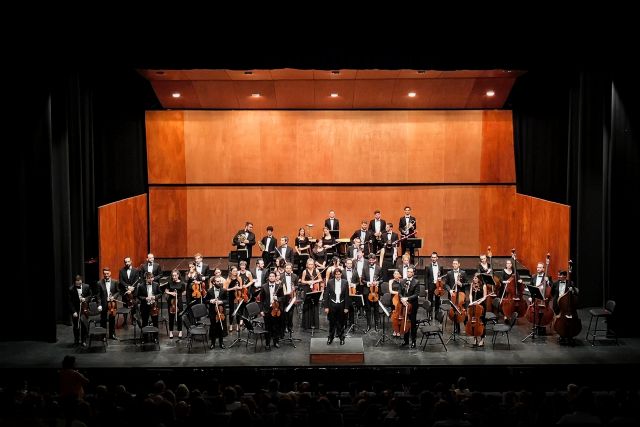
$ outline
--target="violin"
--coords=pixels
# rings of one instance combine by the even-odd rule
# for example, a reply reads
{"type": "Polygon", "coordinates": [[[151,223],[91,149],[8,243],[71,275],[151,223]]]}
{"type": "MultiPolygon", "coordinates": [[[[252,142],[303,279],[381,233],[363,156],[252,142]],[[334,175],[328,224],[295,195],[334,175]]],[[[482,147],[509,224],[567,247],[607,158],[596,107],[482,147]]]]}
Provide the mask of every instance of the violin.
{"type": "Polygon", "coordinates": [[[371,283],[375,283],[375,284],[370,285],[369,290],[368,300],[373,303],[378,302],[379,298],[379,293],[378,295],[379,287],[376,281],[371,283]]]}
{"type": "Polygon", "coordinates": [[[559,309],[559,313],[556,317],[554,325],[554,329],[561,338],[572,338],[578,335],[581,331],[581,321],[578,316],[577,309],[577,294],[568,288],[571,286],[570,278],[572,271],[572,262],[570,259],[567,274],[565,293],[558,296],[557,304],[559,309]]]}
{"type": "Polygon", "coordinates": [[[154,296],[151,305],[151,310],[150,312],[152,317],[157,317],[159,314],[159,306],[154,296]]]}
{"type": "Polygon", "coordinates": [[[271,307],[271,316],[274,317],[279,317],[281,314],[279,303],[276,299],[272,304],[271,307]]]}
{"type": "Polygon", "coordinates": [[[442,276],[438,278],[436,282],[434,291],[434,295],[441,297],[446,294],[446,290],[443,284],[443,283],[442,279],[446,276],[442,276]]]}
{"type": "Polygon", "coordinates": [[[171,299],[171,302],[169,307],[169,311],[171,314],[175,314],[177,311],[177,297],[175,297],[171,299]]]}
{"type": "Polygon", "coordinates": [[[80,311],[82,315],[88,318],[89,316],[89,308],[87,300],[85,298],[85,301],[82,301],[80,311]]]}
{"type": "Polygon", "coordinates": [[[215,320],[221,322],[225,320],[224,307],[218,303],[218,301],[216,298],[215,303],[215,320]]]}
{"type": "Polygon", "coordinates": [[[117,310],[117,301],[114,299],[112,299],[107,302],[107,311],[109,316],[114,317],[116,316],[117,310]]]}
{"type": "Polygon", "coordinates": [[[351,283],[349,285],[349,295],[351,296],[355,296],[356,294],[356,285],[351,283]]]}
{"type": "Polygon", "coordinates": [[[202,287],[203,283],[201,281],[195,280],[192,283],[192,297],[195,299],[202,298],[203,296],[202,287]]]}

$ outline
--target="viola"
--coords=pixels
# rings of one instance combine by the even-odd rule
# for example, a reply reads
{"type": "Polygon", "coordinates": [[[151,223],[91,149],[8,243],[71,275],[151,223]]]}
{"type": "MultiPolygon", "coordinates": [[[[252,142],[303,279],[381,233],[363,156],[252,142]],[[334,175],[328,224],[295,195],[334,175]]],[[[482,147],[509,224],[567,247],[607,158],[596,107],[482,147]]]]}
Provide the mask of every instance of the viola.
{"type": "Polygon", "coordinates": [[[376,281],[376,284],[372,285],[370,285],[369,290],[368,300],[373,303],[378,302],[379,298],[378,289],[379,288],[376,281]]]}
{"type": "Polygon", "coordinates": [[[443,284],[442,278],[446,276],[442,276],[438,278],[436,282],[434,291],[434,295],[441,297],[446,294],[446,290],[443,284]]]}
{"type": "Polygon", "coordinates": [[[82,315],[88,318],[89,314],[89,308],[88,303],[86,300],[81,302],[81,307],[80,311],[82,315]]]}
{"type": "Polygon", "coordinates": [[[271,307],[271,316],[274,317],[279,317],[281,314],[279,303],[276,299],[272,304],[271,307]]]}
{"type": "Polygon", "coordinates": [[[159,307],[157,302],[155,298],[153,298],[153,300],[151,304],[151,308],[150,312],[152,317],[157,317],[159,314],[159,307]]]}
{"type": "Polygon", "coordinates": [[[175,297],[171,299],[171,302],[169,307],[169,311],[171,314],[175,314],[177,311],[177,297],[175,297]]]}
{"type": "Polygon", "coordinates": [[[567,290],[571,284],[570,280],[572,269],[572,261],[569,259],[569,265],[565,293],[558,296],[557,305],[558,303],[559,313],[555,318],[554,329],[561,338],[568,338],[570,339],[578,335],[581,331],[581,321],[578,316],[577,309],[578,300],[576,292],[567,290]]]}
{"type": "Polygon", "coordinates": [[[192,297],[196,299],[198,298],[202,298],[203,297],[202,286],[202,282],[195,280],[192,283],[192,297]]]}
{"type": "Polygon", "coordinates": [[[117,303],[115,299],[112,299],[107,302],[107,311],[109,316],[114,317],[116,316],[117,310],[117,303]]]}
{"type": "Polygon", "coordinates": [[[349,284],[349,295],[351,296],[355,296],[356,294],[356,285],[354,284],[349,284]]]}

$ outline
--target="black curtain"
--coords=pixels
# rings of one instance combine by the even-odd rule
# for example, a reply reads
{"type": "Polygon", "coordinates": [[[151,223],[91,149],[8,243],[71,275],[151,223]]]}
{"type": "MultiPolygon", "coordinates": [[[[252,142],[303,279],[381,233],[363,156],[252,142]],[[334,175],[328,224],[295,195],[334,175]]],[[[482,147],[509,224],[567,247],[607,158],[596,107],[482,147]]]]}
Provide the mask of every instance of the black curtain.
{"type": "Polygon", "coordinates": [[[97,206],[146,192],[146,159],[144,125],[144,111],[158,106],[149,84],[131,68],[113,69],[60,69],[50,66],[21,73],[11,91],[16,102],[11,108],[9,123],[15,132],[16,154],[9,157],[11,173],[5,187],[16,194],[9,197],[10,206],[7,225],[11,243],[15,241],[18,259],[15,266],[18,292],[24,292],[23,303],[9,305],[9,315],[17,320],[17,328],[9,327],[2,336],[2,340],[56,340],[56,322],[69,320],[65,294],[75,274],[82,274],[88,284],[98,280],[97,266],[98,244],[97,206]]]}
{"type": "Polygon", "coordinates": [[[635,261],[631,256],[631,245],[637,241],[640,224],[632,218],[628,207],[630,198],[640,181],[638,142],[633,130],[637,125],[637,85],[630,75],[613,71],[555,71],[551,72],[533,71],[518,80],[508,102],[513,109],[517,186],[521,193],[571,205],[571,256],[575,263],[574,276],[581,290],[580,301],[582,306],[602,306],[607,299],[616,299],[616,328],[622,333],[634,333],[625,320],[633,314],[626,293],[629,286],[622,272],[627,270],[626,263],[635,261]]]}

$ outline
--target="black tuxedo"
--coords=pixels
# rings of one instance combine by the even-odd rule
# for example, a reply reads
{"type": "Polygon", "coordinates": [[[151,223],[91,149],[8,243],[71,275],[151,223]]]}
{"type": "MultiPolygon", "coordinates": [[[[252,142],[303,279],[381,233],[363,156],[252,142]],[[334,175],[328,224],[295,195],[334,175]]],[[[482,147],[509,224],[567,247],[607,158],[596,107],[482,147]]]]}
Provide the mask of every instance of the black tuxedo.
{"type": "MultiPolygon", "coordinates": [[[[455,282],[454,269],[448,271],[444,280],[445,286],[448,291],[453,291],[455,288],[455,282]]],[[[460,290],[464,291],[464,287],[468,286],[467,285],[466,274],[463,269],[459,269],[459,280],[462,284],[462,288],[460,290]]]]}
{"type": "Polygon", "coordinates": [[[344,338],[345,314],[344,310],[350,306],[349,291],[347,280],[343,278],[338,282],[340,289],[340,294],[338,298],[335,290],[336,288],[336,279],[329,280],[325,289],[324,296],[324,307],[328,308],[329,330],[329,339],[333,339],[336,334],[343,340],[344,338]]]}
{"type": "MultiPolygon", "coordinates": [[[[103,278],[98,283],[100,293],[99,296],[99,303],[102,307],[101,316],[101,325],[103,328],[107,328],[107,322],[109,327],[109,337],[115,337],[115,316],[108,316],[108,309],[107,305],[108,299],[107,284],[103,278]]],[[[111,279],[108,288],[112,298],[119,299],[120,293],[120,285],[118,281],[111,279]]]]}
{"type": "MultiPolygon", "coordinates": [[[[558,299],[560,295],[560,281],[558,281],[553,283],[552,288],[552,292],[553,310],[555,314],[560,314],[560,309],[558,305],[558,299]]],[[[565,286],[564,293],[571,292],[577,294],[578,290],[574,285],[572,281],[565,281],[565,286]]]]}
{"type": "Polygon", "coordinates": [[[249,262],[252,256],[252,249],[256,242],[256,238],[254,233],[250,231],[245,231],[245,229],[242,229],[235,233],[232,243],[234,245],[237,247],[237,254],[238,262],[242,260],[249,262]],[[248,233],[248,236],[245,241],[244,245],[240,245],[240,243],[238,239],[238,235],[243,234],[248,233]]]}
{"type": "MultiPolygon", "coordinates": [[[[436,313],[440,306],[441,297],[434,294],[435,287],[435,283],[439,277],[443,275],[443,270],[441,265],[437,264],[437,271],[435,275],[432,267],[433,267],[430,261],[426,266],[426,282],[428,294],[428,298],[432,306],[436,313]]],[[[431,313],[428,314],[431,316],[431,313]]]]}
{"type": "Polygon", "coordinates": [[[382,274],[382,270],[378,264],[374,264],[374,272],[372,276],[371,273],[370,266],[367,261],[367,265],[364,266],[361,278],[361,282],[362,286],[361,290],[365,303],[365,309],[367,316],[367,325],[369,329],[371,326],[371,318],[373,313],[374,326],[377,328],[379,318],[379,314],[377,308],[377,304],[367,300],[370,293],[370,288],[367,286],[368,282],[378,281],[378,293],[381,294],[381,284],[383,280],[382,274]]]}
{"type": "Polygon", "coordinates": [[[413,278],[404,280],[400,288],[400,296],[408,298],[408,302],[411,306],[411,312],[408,316],[412,323],[410,332],[406,333],[404,336],[404,343],[409,343],[409,333],[413,344],[416,340],[417,329],[416,318],[418,306],[419,288],[415,275],[413,278]]]}
{"type": "Polygon", "coordinates": [[[383,260],[383,265],[382,267],[383,277],[385,281],[391,280],[392,276],[389,270],[394,268],[393,259],[396,249],[397,242],[399,238],[397,233],[394,232],[390,233],[390,238],[388,232],[384,232],[381,237],[381,241],[384,246],[385,250],[383,260]]]}
{"type": "MultiPolygon", "coordinates": [[[[202,265],[200,274],[206,278],[208,279],[211,275],[211,273],[209,265],[203,262],[202,265]]],[[[198,270],[197,267],[197,263],[196,266],[196,271],[198,270]]]]}
{"type": "MultiPolygon", "coordinates": [[[[205,302],[208,306],[208,313],[211,324],[209,330],[209,335],[212,344],[215,344],[215,339],[218,338],[220,344],[223,344],[223,337],[228,334],[226,316],[224,321],[216,320],[216,305],[210,301],[216,299],[215,294],[214,286],[213,286],[207,290],[205,302]]],[[[227,291],[221,287],[218,291],[218,300],[223,302],[218,304],[222,306],[222,312],[225,313],[225,307],[224,303],[228,298],[227,291]]]]}
{"type": "Polygon", "coordinates": [[[356,237],[361,239],[361,244],[363,244],[363,250],[365,257],[371,252],[375,250],[375,237],[372,232],[368,229],[363,233],[361,229],[358,229],[352,234],[350,240],[353,241],[356,237]],[[362,235],[364,233],[364,239],[362,235]]]}
{"type": "Polygon", "coordinates": [[[326,227],[330,230],[340,230],[339,221],[337,218],[334,218],[334,224],[332,229],[331,225],[330,220],[328,217],[326,220],[325,218],[324,226],[326,227]]]}
{"type": "MultiPolygon", "coordinates": [[[[407,225],[407,221],[406,216],[402,216],[399,221],[399,225],[398,228],[403,237],[410,235],[415,232],[417,228],[417,224],[415,216],[410,216],[409,222],[412,226],[407,233],[406,229],[407,225]]],[[[404,254],[408,249],[411,261],[412,263],[414,260],[414,252],[415,254],[414,242],[409,242],[406,238],[401,241],[401,254],[404,254]]],[[[415,234],[411,235],[415,237],[415,234]]]]}
{"type": "Polygon", "coordinates": [[[262,287],[261,310],[264,314],[265,328],[268,331],[266,337],[268,346],[272,337],[274,344],[278,343],[281,333],[282,314],[286,308],[283,303],[284,298],[283,289],[281,284],[274,284],[274,292],[275,298],[278,302],[280,307],[281,315],[277,317],[273,317],[271,314],[272,309],[270,297],[270,283],[267,281],[262,287]]]}
{"type": "MultiPolygon", "coordinates": [[[[369,223],[369,229],[372,233],[372,234],[376,232],[375,225],[375,219],[371,219],[369,223]]],[[[386,229],[386,222],[384,219],[380,219],[380,231],[383,233],[385,233],[386,229]]]]}
{"type": "MultiPolygon", "coordinates": [[[[154,281],[155,280],[159,279],[162,275],[162,270],[160,264],[154,261],[152,265],[152,273],[154,277],[154,281]]],[[[148,262],[143,262],[138,269],[138,272],[141,277],[140,282],[144,282],[146,273],[148,272],[148,262]]]]}
{"type": "MultiPolygon", "coordinates": [[[[284,318],[284,325],[287,330],[291,332],[293,331],[293,307],[287,313],[285,310],[295,293],[294,291],[298,286],[299,277],[295,273],[291,273],[291,283],[292,289],[290,289],[291,295],[284,295],[283,300],[282,315],[284,318]]],[[[283,295],[284,293],[284,286],[287,278],[286,273],[281,274],[281,285],[283,289],[283,295]]]]}
{"type": "MultiPolygon", "coordinates": [[[[72,321],[74,338],[74,342],[77,343],[81,341],[84,342],[87,334],[87,319],[82,317],[82,314],[80,310],[80,297],[74,283],[71,287],[68,288],[68,297],[67,302],[69,311],[72,316],[72,321]],[[77,313],[77,317],[73,317],[73,313],[77,313]]],[[[84,298],[91,298],[91,293],[90,286],[84,283],[80,286],[81,290],[81,296],[84,298]]]]}
{"type": "MultiPolygon", "coordinates": [[[[152,295],[148,295],[146,282],[142,282],[137,286],[136,295],[138,299],[140,308],[140,313],[142,322],[142,326],[147,326],[150,314],[151,309],[151,305],[147,302],[146,298],[152,295]]],[[[152,286],[152,293],[157,299],[161,294],[158,283],[153,281],[152,286]]],[[[158,316],[152,316],[152,321],[154,326],[158,328],[158,316]]]]}
{"type": "Polygon", "coordinates": [[[291,246],[287,245],[286,249],[282,246],[278,247],[276,253],[277,257],[283,257],[285,260],[285,262],[293,264],[293,259],[294,254],[293,249],[291,246]]]}
{"type": "Polygon", "coordinates": [[[266,267],[270,266],[274,259],[276,249],[277,245],[277,239],[275,236],[271,236],[270,240],[268,244],[267,243],[268,236],[264,236],[261,240],[261,242],[265,249],[262,253],[262,258],[264,261],[266,267]]]}
{"type": "Polygon", "coordinates": [[[139,276],[139,271],[135,267],[131,266],[131,271],[129,276],[127,276],[127,268],[125,267],[121,268],[119,272],[119,279],[118,279],[122,286],[126,288],[128,286],[133,286],[139,276]]]}

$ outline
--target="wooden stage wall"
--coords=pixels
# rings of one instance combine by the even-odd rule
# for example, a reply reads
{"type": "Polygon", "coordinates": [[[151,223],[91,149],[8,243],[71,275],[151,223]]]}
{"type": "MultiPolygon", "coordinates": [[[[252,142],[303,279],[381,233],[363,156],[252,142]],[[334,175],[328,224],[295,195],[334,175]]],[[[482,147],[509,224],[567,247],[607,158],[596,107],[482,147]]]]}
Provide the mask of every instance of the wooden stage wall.
{"type": "Polygon", "coordinates": [[[148,231],[147,194],[136,196],[98,207],[99,235],[99,275],[102,279],[102,269],[106,266],[110,267],[113,277],[117,279],[119,270],[124,264],[124,256],[131,256],[133,265],[137,267],[146,259],[148,247],[148,231]]]}

